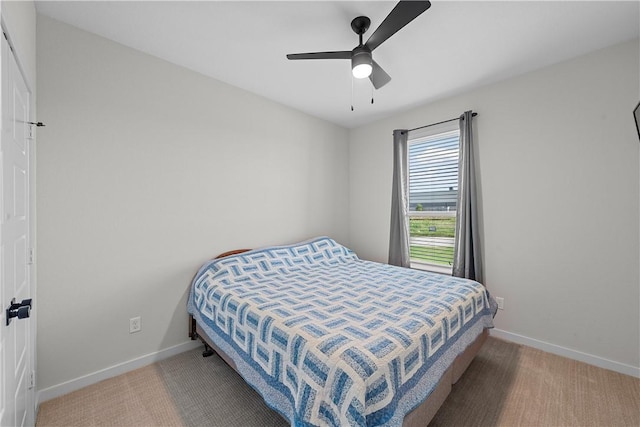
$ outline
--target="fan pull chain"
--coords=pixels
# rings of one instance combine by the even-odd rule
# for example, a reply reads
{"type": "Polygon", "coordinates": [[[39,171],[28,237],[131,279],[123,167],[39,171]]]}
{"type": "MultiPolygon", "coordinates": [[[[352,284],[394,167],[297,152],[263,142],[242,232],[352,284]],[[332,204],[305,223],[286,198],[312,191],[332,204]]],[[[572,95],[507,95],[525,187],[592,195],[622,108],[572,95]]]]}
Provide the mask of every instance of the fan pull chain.
{"type": "Polygon", "coordinates": [[[374,104],[374,89],[372,84],[371,89],[371,104],[374,104]]]}
{"type": "Polygon", "coordinates": [[[351,111],[354,111],[353,101],[354,93],[354,78],[355,77],[351,76],[351,111]]]}

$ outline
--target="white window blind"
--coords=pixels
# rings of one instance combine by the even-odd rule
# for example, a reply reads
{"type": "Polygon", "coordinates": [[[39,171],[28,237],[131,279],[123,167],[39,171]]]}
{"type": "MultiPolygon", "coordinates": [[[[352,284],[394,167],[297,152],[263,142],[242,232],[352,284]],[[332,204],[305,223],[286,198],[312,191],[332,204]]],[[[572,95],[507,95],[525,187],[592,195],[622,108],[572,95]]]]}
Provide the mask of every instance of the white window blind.
{"type": "Polygon", "coordinates": [[[409,185],[409,207],[408,211],[410,228],[410,255],[412,267],[422,268],[451,274],[453,259],[453,251],[456,215],[456,205],[458,188],[459,140],[458,126],[454,123],[455,129],[441,130],[431,134],[414,137],[410,134],[408,159],[409,185]]]}

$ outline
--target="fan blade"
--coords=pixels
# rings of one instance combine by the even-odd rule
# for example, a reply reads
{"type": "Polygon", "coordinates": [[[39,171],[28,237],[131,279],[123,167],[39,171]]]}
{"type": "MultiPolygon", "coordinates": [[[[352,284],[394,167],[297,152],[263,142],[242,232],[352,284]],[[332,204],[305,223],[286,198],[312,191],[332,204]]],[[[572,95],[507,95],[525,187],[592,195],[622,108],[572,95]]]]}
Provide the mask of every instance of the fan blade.
{"type": "Polygon", "coordinates": [[[391,79],[391,77],[374,61],[372,61],[373,68],[371,74],[369,78],[376,90],[387,84],[391,79]]]}
{"type": "Polygon", "coordinates": [[[323,52],[305,53],[291,54],[287,54],[287,58],[290,60],[311,59],[351,59],[352,53],[351,51],[336,51],[334,52],[323,52]]]}
{"type": "Polygon", "coordinates": [[[429,8],[432,4],[428,1],[400,1],[389,14],[371,36],[365,44],[368,48],[372,51],[389,38],[429,8]]]}

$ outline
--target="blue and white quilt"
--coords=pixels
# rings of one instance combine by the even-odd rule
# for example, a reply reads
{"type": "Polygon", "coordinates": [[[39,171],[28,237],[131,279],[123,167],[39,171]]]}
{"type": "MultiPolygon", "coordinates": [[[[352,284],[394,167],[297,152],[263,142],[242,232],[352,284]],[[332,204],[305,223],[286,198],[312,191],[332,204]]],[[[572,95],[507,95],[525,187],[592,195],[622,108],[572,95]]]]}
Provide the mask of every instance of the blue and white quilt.
{"type": "Polygon", "coordinates": [[[482,285],[473,281],[361,260],[352,251],[328,238],[324,237],[298,244],[255,250],[207,262],[194,278],[187,308],[211,339],[236,362],[239,373],[262,395],[266,402],[296,426],[400,426],[404,416],[429,396],[438,381],[456,357],[486,328],[494,327],[488,293],[482,285]]]}

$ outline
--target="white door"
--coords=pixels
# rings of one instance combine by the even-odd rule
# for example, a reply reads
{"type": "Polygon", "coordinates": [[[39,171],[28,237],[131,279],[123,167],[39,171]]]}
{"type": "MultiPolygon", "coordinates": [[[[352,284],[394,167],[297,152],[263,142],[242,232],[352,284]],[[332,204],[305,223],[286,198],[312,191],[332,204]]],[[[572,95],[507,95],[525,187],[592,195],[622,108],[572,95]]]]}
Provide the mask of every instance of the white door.
{"type": "Polygon", "coordinates": [[[11,318],[7,326],[8,314],[6,310],[14,297],[17,302],[31,298],[30,270],[28,265],[29,239],[29,147],[31,132],[29,109],[30,94],[6,39],[2,35],[1,54],[1,104],[2,116],[0,140],[1,191],[0,202],[0,286],[1,296],[0,351],[1,367],[0,376],[2,385],[0,389],[0,426],[28,426],[34,424],[34,394],[32,366],[32,351],[31,318],[11,318]]]}

